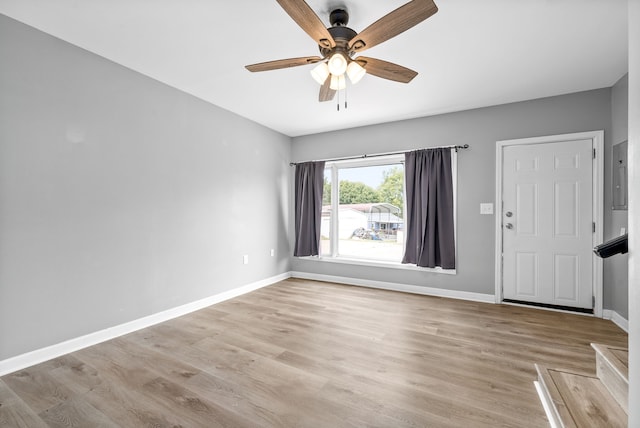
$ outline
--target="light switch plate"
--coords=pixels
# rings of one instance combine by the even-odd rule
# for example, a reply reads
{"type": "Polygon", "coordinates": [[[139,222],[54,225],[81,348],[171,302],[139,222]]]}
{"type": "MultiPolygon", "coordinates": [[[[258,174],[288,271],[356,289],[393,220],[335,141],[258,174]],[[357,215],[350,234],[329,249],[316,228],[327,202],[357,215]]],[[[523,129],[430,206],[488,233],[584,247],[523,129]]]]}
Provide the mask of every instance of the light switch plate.
{"type": "Polygon", "coordinates": [[[493,204],[494,203],[481,203],[480,206],[480,214],[485,215],[491,215],[494,213],[493,204]]]}

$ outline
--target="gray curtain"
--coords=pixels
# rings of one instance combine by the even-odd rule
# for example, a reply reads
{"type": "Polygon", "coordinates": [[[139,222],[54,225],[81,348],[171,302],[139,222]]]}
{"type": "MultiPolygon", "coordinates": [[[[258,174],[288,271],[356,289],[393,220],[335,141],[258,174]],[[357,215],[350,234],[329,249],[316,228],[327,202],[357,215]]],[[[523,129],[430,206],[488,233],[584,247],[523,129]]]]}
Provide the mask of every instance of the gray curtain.
{"type": "Polygon", "coordinates": [[[295,239],[294,256],[298,257],[319,255],[322,203],[323,191],[324,161],[300,163],[296,165],[295,176],[295,239]]]}
{"type": "Polygon", "coordinates": [[[414,151],[405,153],[406,208],[407,206],[405,229],[406,241],[405,252],[402,263],[408,263],[423,267],[434,267],[439,266],[445,269],[455,269],[454,221],[453,210],[453,187],[450,148],[435,148],[414,151]]]}

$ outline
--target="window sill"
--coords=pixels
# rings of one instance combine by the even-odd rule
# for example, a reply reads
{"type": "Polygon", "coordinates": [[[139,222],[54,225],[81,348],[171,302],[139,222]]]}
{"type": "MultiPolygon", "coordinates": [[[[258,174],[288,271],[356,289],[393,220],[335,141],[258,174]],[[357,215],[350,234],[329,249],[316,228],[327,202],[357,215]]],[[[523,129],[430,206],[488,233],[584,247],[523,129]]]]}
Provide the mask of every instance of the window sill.
{"type": "Polygon", "coordinates": [[[336,257],[307,256],[309,257],[299,257],[299,259],[324,263],[331,263],[353,265],[394,269],[401,270],[409,270],[450,275],[456,275],[456,269],[443,269],[439,267],[434,268],[420,267],[410,264],[403,264],[398,262],[360,259],[356,258],[336,257]]]}

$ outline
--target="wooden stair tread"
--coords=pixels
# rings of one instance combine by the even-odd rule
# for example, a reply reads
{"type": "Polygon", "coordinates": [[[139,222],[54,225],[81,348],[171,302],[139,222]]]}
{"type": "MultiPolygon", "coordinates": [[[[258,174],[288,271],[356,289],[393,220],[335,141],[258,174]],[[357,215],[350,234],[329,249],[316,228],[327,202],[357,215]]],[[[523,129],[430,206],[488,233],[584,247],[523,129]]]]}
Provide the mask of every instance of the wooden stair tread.
{"type": "Polygon", "coordinates": [[[614,346],[592,343],[591,345],[594,350],[608,361],[611,366],[616,369],[628,384],[628,349],[614,346]]]}
{"type": "Polygon", "coordinates": [[[552,426],[561,426],[567,428],[575,428],[576,426],[572,416],[566,405],[547,368],[539,365],[535,363],[535,367],[538,374],[538,380],[542,390],[540,398],[542,402],[549,404],[544,406],[548,419],[552,422],[552,426]]]}
{"type": "Polygon", "coordinates": [[[536,365],[540,382],[544,391],[547,395],[548,401],[553,407],[552,412],[555,414],[551,416],[563,427],[627,427],[627,414],[600,380],[596,377],[555,369],[551,369],[536,365]]]}
{"type": "Polygon", "coordinates": [[[628,349],[611,349],[612,354],[618,359],[622,365],[628,369],[628,349]]]}
{"type": "Polygon", "coordinates": [[[596,353],[596,368],[597,376],[624,410],[628,414],[628,349],[619,347],[592,343],[592,346],[596,353]]]}

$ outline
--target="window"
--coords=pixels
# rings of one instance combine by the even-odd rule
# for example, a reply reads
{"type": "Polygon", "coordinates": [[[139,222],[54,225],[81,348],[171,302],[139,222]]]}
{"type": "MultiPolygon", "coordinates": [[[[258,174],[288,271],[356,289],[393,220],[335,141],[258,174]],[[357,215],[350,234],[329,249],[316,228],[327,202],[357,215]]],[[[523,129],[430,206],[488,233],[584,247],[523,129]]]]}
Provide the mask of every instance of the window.
{"type": "Polygon", "coordinates": [[[404,156],[388,156],[371,159],[329,162],[325,165],[321,233],[321,257],[357,259],[401,263],[404,250],[404,178],[404,156]]]}

